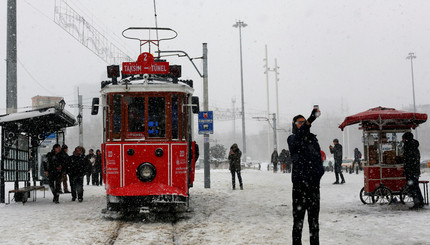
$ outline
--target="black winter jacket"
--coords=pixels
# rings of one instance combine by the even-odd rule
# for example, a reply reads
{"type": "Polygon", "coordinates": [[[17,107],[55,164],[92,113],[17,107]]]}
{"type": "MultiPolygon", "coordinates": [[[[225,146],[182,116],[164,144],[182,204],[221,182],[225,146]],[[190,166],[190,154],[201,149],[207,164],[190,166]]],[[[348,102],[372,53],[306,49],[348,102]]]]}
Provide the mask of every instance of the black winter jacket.
{"type": "Polygon", "coordinates": [[[86,174],[87,170],[87,162],[84,155],[74,155],[70,156],[70,161],[67,169],[67,173],[72,177],[78,177],[83,176],[86,174]]]}
{"type": "Polygon", "coordinates": [[[47,161],[43,163],[44,169],[44,170],[49,172],[50,175],[60,174],[63,170],[61,169],[63,168],[62,163],[62,156],[61,152],[57,153],[57,155],[53,149],[51,152],[47,153],[46,158],[47,156],[47,161]]]}
{"type": "Polygon", "coordinates": [[[337,144],[335,145],[334,145],[333,149],[330,149],[330,151],[333,155],[335,162],[336,163],[342,163],[342,146],[341,144],[337,144]]]}
{"type": "Polygon", "coordinates": [[[323,176],[324,172],[323,164],[321,158],[321,151],[320,146],[316,137],[314,134],[310,133],[310,128],[311,126],[305,123],[298,129],[296,133],[289,136],[288,139],[288,145],[292,160],[292,182],[299,184],[301,183],[319,187],[321,177],[323,176]]]}
{"type": "Polygon", "coordinates": [[[404,162],[405,160],[404,169],[404,174],[407,176],[420,176],[420,153],[418,147],[419,147],[419,143],[416,139],[411,139],[404,142],[404,162]]]}

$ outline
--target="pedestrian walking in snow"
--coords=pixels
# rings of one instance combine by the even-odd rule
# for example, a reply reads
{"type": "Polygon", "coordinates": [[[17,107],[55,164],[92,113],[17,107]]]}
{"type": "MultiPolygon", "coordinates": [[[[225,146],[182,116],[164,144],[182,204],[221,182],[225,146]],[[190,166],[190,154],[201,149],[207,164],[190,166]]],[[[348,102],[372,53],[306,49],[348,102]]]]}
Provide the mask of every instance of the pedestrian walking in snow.
{"type": "Polygon", "coordinates": [[[62,171],[62,179],[63,189],[64,193],[70,193],[69,189],[68,188],[68,179],[66,171],[67,166],[69,163],[68,147],[67,145],[63,145],[60,152],[62,161],[62,167],[63,165],[62,171]]]}
{"type": "Polygon", "coordinates": [[[59,144],[55,144],[52,149],[47,155],[47,161],[43,163],[44,167],[45,173],[48,178],[49,182],[49,185],[54,197],[53,198],[53,202],[57,204],[59,203],[59,196],[61,189],[61,184],[63,168],[62,163],[61,151],[61,147],[59,144]]]}
{"type": "Polygon", "coordinates": [[[413,138],[413,134],[410,132],[403,133],[402,140],[404,143],[404,162],[405,160],[404,169],[404,174],[406,178],[409,188],[409,192],[413,198],[414,204],[410,209],[417,209],[422,208],[424,204],[422,195],[421,191],[419,187],[420,167],[420,152],[418,148],[419,146],[419,142],[413,138]]]}
{"type": "Polygon", "coordinates": [[[292,160],[291,155],[289,150],[287,150],[286,153],[286,171],[287,173],[291,173],[292,169],[292,160]]]}
{"type": "Polygon", "coordinates": [[[361,159],[362,155],[360,151],[359,152],[358,148],[355,148],[354,151],[354,160],[352,164],[352,171],[353,173],[355,168],[356,170],[356,174],[358,174],[358,171],[361,170],[362,166],[361,168],[361,159]],[[357,165],[356,167],[354,166],[357,165]]]}
{"type": "Polygon", "coordinates": [[[345,183],[344,175],[343,177],[342,170],[342,145],[340,144],[339,143],[338,139],[334,139],[333,142],[334,146],[330,145],[329,147],[330,151],[333,155],[334,156],[335,164],[334,168],[336,180],[333,184],[339,184],[339,174],[341,178],[341,180],[340,185],[345,183]]]}
{"type": "Polygon", "coordinates": [[[75,148],[75,149],[72,156],[70,158],[70,163],[67,168],[67,172],[69,175],[71,186],[72,197],[72,201],[75,201],[77,197],[79,202],[83,202],[83,195],[84,189],[83,190],[84,177],[85,173],[86,175],[87,168],[87,164],[85,156],[83,153],[83,147],[79,146],[75,148]]]}
{"type": "Polygon", "coordinates": [[[312,123],[319,115],[320,111],[315,107],[307,120],[301,115],[295,116],[292,124],[293,134],[288,137],[288,144],[292,160],[292,175],[293,191],[292,195],[293,209],[293,228],[292,232],[293,240],[293,245],[301,244],[302,231],[304,220],[305,212],[308,211],[308,218],[310,237],[310,244],[313,245],[319,244],[319,222],[320,200],[320,180],[324,173],[324,170],[321,158],[321,150],[316,135],[310,133],[310,128],[312,123]]]}
{"type": "MultiPolygon", "coordinates": [[[[90,183],[90,181],[93,171],[93,166],[95,163],[95,159],[96,159],[93,148],[92,150],[91,148],[89,151],[89,154],[85,157],[87,165],[86,171],[86,175],[87,185],[91,184],[90,183]]],[[[92,184],[94,185],[94,179],[92,184]]]]}
{"type": "Polygon", "coordinates": [[[229,158],[229,168],[231,172],[232,178],[232,189],[235,190],[235,175],[237,174],[240,186],[240,189],[243,190],[243,184],[241,174],[241,157],[242,153],[235,142],[231,147],[229,153],[228,160],[229,158]]]}
{"type": "Polygon", "coordinates": [[[287,154],[285,149],[283,149],[280,154],[279,157],[279,161],[281,165],[282,171],[284,173],[286,173],[286,164],[287,158],[286,154],[287,154]]]}
{"type": "Polygon", "coordinates": [[[102,169],[102,163],[101,152],[98,148],[96,151],[95,169],[95,175],[92,176],[93,179],[95,179],[96,185],[101,185],[103,184],[102,169]]]}
{"type": "Polygon", "coordinates": [[[273,172],[276,173],[277,173],[278,159],[278,153],[276,149],[275,149],[272,154],[271,157],[271,162],[273,165],[273,172]]]}

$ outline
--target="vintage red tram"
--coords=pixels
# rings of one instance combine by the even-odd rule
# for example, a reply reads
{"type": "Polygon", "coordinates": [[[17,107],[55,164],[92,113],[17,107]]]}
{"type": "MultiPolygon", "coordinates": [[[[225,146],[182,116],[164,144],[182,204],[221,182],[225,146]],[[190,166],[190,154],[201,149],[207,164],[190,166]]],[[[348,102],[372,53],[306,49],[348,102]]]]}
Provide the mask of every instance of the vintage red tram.
{"type": "Polygon", "coordinates": [[[116,78],[119,74],[119,66],[108,66],[108,76],[113,78],[111,82],[102,82],[101,97],[101,106],[103,112],[104,132],[102,148],[104,180],[106,187],[108,210],[137,210],[144,207],[153,210],[163,209],[178,210],[188,207],[189,195],[189,188],[193,185],[195,161],[198,156],[198,148],[193,140],[193,114],[198,112],[198,98],[192,96],[194,91],[192,80],[177,80],[181,73],[169,71],[168,62],[155,60],[150,53],[142,53],[139,57],[137,62],[129,62],[123,63],[122,72],[124,78],[117,82],[116,78]]]}

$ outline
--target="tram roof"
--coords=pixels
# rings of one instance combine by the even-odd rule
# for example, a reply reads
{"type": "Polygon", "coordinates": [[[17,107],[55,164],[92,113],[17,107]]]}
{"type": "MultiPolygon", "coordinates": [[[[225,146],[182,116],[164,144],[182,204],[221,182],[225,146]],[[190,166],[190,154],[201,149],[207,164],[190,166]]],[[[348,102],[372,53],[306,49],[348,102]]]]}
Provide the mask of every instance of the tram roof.
{"type": "Polygon", "coordinates": [[[178,83],[169,82],[156,80],[146,80],[141,79],[137,80],[133,80],[132,82],[127,82],[123,80],[119,81],[119,83],[114,85],[115,84],[110,84],[101,89],[101,93],[103,94],[119,92],[178,92],[192,94],[194,91],[194,89],[184,82],[178,81],[178,83]]]}

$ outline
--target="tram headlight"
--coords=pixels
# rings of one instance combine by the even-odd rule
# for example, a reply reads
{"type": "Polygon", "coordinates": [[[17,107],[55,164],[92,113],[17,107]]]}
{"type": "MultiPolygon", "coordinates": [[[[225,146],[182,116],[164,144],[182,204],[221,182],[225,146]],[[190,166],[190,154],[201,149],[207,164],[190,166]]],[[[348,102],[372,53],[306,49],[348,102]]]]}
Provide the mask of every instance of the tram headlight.
{"type": "Polygon", "coordinates": [[[153,181],[156,175],[156,168],[150,163],[145,162],[147,163],[142,163],[137,169],[137,176],[139,179],[140,180],[144,182],[148,182],[153,181]]]}

